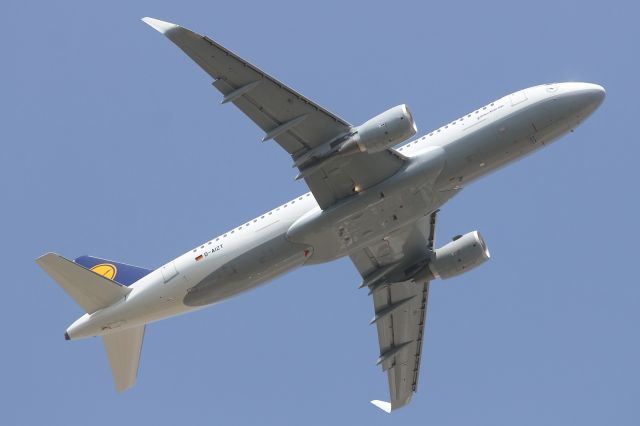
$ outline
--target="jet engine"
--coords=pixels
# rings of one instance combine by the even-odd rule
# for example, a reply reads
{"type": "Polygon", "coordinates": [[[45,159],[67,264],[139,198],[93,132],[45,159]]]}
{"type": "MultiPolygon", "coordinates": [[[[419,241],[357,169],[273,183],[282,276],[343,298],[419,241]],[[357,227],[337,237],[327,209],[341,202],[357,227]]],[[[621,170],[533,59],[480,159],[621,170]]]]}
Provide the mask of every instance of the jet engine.
{"type": "Polygon", "coordinates": [[[455,237],[453,241],[435,250],[435,255],[428,266],[430,271],[435,278],[446,279],[466,272],[478,266],[486,261],[490,258],[490,253],[484,240],[478,231],[474,231],[464,235],[455,237]]]}
{"type": "Polygon", "coordinates": [[[339,153],[363,152],[374,153],[383,151],[409,138],[417,133],[417,128],[412,115],[407,105],[403,104],[392,108],[367,121],[356,128],[357,132],[339,148],[339,153]]]}

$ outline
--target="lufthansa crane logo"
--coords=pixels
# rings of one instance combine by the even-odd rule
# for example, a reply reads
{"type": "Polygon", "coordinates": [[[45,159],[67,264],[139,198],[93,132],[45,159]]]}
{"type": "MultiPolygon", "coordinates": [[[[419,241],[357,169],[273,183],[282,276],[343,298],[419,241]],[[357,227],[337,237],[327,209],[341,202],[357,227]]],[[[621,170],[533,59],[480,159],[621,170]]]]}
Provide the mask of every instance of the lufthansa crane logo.
{"type": "Polygon", "coordinates": [[[101,275],[110,280],[113,280],[117,273],[117,269],[115,265],[107,263],[104,263],[93,266],[90,270],[100,275],[101,275]]]}

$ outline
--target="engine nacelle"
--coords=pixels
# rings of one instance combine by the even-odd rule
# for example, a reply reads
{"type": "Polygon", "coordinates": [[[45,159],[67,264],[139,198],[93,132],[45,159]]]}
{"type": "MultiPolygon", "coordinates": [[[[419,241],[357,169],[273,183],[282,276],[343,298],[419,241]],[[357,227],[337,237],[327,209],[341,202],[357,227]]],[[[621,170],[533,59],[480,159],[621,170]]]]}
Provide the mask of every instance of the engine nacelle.
{"type": "Polygon", "coordinates": [[[412,115],[407,106],[403,104],[392,108],[367,121],[358,127],[355,135],[340,148],[340,152],[346,153],[355,151],[373,153],[383,151],[409,138],[417,133],[417,128],[412,115]]]}
{"type": "Polygon", "coordinates": [[[490,253],[484,240],[478,231],[474,231],[456,238],[451,242],[435,250],[435,257],[428,265],[430,271],[435,278],[446,279],[466,272],[478,266],[486,261],[490,258],[490,253]]]}

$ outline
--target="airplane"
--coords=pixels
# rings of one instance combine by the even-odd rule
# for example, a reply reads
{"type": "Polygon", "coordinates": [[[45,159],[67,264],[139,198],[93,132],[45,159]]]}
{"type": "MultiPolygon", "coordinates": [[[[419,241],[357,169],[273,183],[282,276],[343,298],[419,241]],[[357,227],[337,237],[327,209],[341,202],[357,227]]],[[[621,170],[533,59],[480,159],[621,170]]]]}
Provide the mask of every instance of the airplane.
{"type": "Polygon", "coordinates": [[[72,260],[50,252],[35,260],[86,313],[64,331],[66,340],[102,336],[118,392],[135,385],[146,324],[207,307],[254,288],[297,267],[328,262],[348,255],[362,277],[361,288],[367,288],[375,309],[370,323],[377,327],[379,348],[377,363],[387,373],[390,401],[372,400],[373,404],[388,413],[409,404],[418,384],[430,281],[448,279],[478,267],[491,257],[488,247],[478,230],[456,236],[449,242],[436,249],[435,231],[439,209],[468,184],[547,145],[574,129],[597,109],[605,98],[605,90],[597,84],[574,82],[544,84],[511,93],[418,138],[415,121],[407,105],[398,105],[356,126],[321,107],[207,37],[172,23],[146,17],[141,20],[171,40],[213,78],[213,86],[222,93],[222,104],[232,103],[264,131],[263,143],[272,140],[289,153],[301,179],[305,181],[310,191],[206,242],[154,270],[85,255],[72,260]]]}

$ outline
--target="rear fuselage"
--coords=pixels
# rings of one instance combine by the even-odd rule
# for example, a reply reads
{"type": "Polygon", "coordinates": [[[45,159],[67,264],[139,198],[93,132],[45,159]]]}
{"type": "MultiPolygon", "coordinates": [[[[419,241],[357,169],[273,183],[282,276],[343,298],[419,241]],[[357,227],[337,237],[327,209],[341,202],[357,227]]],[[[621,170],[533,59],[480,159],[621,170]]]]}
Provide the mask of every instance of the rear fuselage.
{"type": "Polygon", "coordinates": [[[493,102],[397,149],[407,159],[405,166],[389,179],[350,197],[325,210],[321,210],[309,192],[258,217],[184,254],[136,282],[127,297],[113,305],[79,319],[66,330],[71,339],[106,334],[191,311],[221,301],[262,284],[296,267],[306,264],[327,262],[347,255],[438,209],[465,185],[551,142],[574,128],[597,108],[603,99],[604,91],[600,86],[583,83],[561,83],[533,87],[511,94],[493,102]]]}

